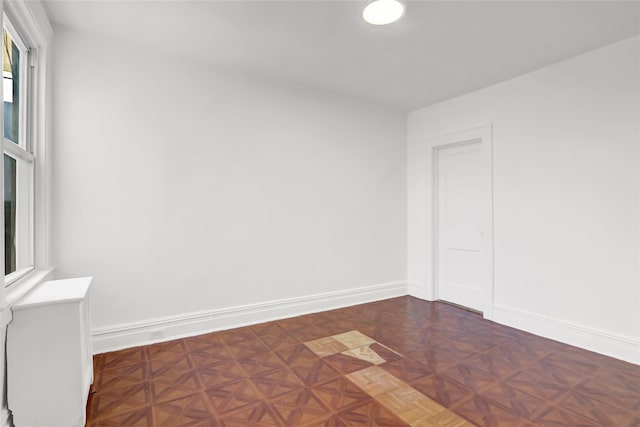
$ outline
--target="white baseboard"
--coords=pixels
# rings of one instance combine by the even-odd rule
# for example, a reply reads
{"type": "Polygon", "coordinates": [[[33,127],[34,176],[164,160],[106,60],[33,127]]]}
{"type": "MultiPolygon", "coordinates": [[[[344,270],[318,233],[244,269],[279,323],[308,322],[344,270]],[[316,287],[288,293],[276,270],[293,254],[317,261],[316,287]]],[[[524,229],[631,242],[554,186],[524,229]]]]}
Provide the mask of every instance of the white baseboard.
{"type": "Polygon", "coordinates": [[[231,307],[194,312],[131,323],[93,329],[93,353],[100,353],[195,335],[306,314],[395,297],[407,295],[407,282],[395,282],[340,291],[231,307]]]}
{"type": "Polygon", "coordinates": [[[544,316],[504,306],[494,305],[493,310],[493,321],[541,336],[589,350],[636,364],[640,364],[640,340],[624,337],[544,316]]]}

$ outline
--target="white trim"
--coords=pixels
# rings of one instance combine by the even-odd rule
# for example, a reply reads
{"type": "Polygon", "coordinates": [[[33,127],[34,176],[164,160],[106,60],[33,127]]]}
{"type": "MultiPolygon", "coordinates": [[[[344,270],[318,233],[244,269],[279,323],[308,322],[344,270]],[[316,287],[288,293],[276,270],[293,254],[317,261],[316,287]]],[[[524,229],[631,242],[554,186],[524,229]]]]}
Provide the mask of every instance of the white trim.
{"type": "Polygon", "coordinates": [[[493,310],[495,322],[509,326],[548,338],[640,365],[640,340],[612,334],[607,332],[565,321],[501,305],[494,305],[493,310]]]}
{"type": "MultiPolygon", "coordinates": [[[[14,1],[16,2],[4,2],[4,11],[24,43],[30,47],[29,59],[36,59],[30,68],[32,85],[29,98],[36,103],[31,107],[31,144],[30,149],[35,153],[24,158],[32,164],[29,204],[33,206],[29,213],[30,233],[30,260],[27,264],[33,265],[37,270],[19,280],[11,287],[20,286],[20,297],[37,285],[30,279],[41,271],[50,272],[50,227],[50,174],[47,144],[50,132],[50,122],[46,118],[50,100],[48,94],[50,90],[48,83],[49,51],[48,46],[53,33],[42,4],[37,2],[14,1]],[[24,291],[21,282],[26,282],[24,291]],[[32,160],[37,156],[37,161],[32,160]]],[[[3,307],[10,306],[16,299],[11,297],[13,291],[6,290],[2,292],[8,296],[1,302],[3,307]]],[[[15,154],[12,145],[5,144],[7,150],[15,154]]],[[[0,177],[0,186],[3,178],[0,177]]]]}
{"type": "Polygon", "coordinates": [[[53,31],[43,6],[39,1],[6,1],[4,4],[4,11],[8,16],[14,28],[19,34],[24,44],[28,46],[40,46],[47,43],[53,37],[53,31]]]}
{"type": "Polygon", "coordinates": [[[34,269],[33,265],[26,267],[19,270],[17,270],[9,274],[5,275],[5,286],[9,286],[14,283],[25,277],[34,270],[34,269]]]}
{"type": "Polygon", "coordinates": [[[100,353],[206,333],[322,311],[379,300],[407,295],[407,282],[394,282],[389,283],[301,297],[283,299],[259,303],[200,311],[93,329],[93,352],[100,353]]]}
{"type": "MultiPolygon", "coordinates": [[[[426,138],[425,142],[426,152],[426,170],[430,172],[425,175],[427,192],[430,192],[430,214],[425,215],[426,229],[431,229],[431,240],[427,241],[425,247],[431,250],[431,272],[425,271],[425,277],[431,278],[431,285],[426,294],[426,298],[432,300],[438,300],[437,278],[438,260],[438,237],[437,233],[438,207],[437,150],[445,148],[463,145],[479,141],[481,145],[481,152],[488,195],[489,199],[487,217],[482,219],[483,224],[482,228],[485,236],[482,253],[485,258],[484,264],[487,269],[485,279],[485,286],[488,291],[482,309],[483,317],[487,319],[493,319],[494,291],[494,264],[493,203],[493,140],[492,123],[459,131],[439,135],[426,138]]],[[[425,268],[428,268],[429,263],[425,263],[425,268]]]]}
{"type": "MultiPolygon", "coordinates": [[[[18,141],[13,141],[4,137],[4,146],[11,142],[17,147],[25,152],[29,151],[30,141],[28,137],[30,125],[29,120],[31,105],[32,106],[30,88],[31,84],[29,80],[30,49],[25,42],[20,31],[13,25],[13,12],[9,10],[5,10],[3,14],[3,26],[20,52],[20,61],[18,74],[19,80],[19,95],[18,99],[20,102],[18,114],[18,141]]],[[[15,94],[12,97],[15,102],[15,94]]],[[[12,74],[12,79],[16,78],[12,74]]],[[[20,159],[24,156],[18,156],[20,159]]]]}
{"type": "Polygon", "coordinates": [[[21,52],[21,54],[28,51],[29,49],[26,43],[24,42],[20,33],[15,27],[12,22],[11,12],[3,14],[3,26],[5,27],[11,38],[21,52]]]}
{"type": "Polygon", "coordinates": [[[5,310],[11,307],[17,301],[28,293],[38,285],[46,280],[50,279],[50,275],[53,271],[53,269],[45,269],[41,270],[33,270],[28,274],[18,280],[10,286],[5,289],[4,303],[1,310],[5,310]]]}
{"type": "Polygon", "coordinates": [[[21,147],[5,137],[3,147],[5,153],[19,160],[21,160],[30,164],[34,162],[34,158],[33,154],[26,151],[21,147]]]}
{"type": "Polygon", "coordinates": [[[49,66],[49,46],[53,33],[45,11],[41,3],[37,1],[28,2],[22,1],[4,2],[4,10],[26,45],[30,47],[29,61],[32,61],[29,68],[31,75],[30,99],[35,102],[30,111],[31,128],[32,134],[30,135],[31,145],[30,149],[38,160],[33,162],[32,179],[30,202],[33,206],[30,213],[31,233],[30,239],[31,243],[31,264],[38,270],[46,270],[50,268],[50,161],[49,150],[47,146],[50,135],[50,121],[46,118],[50,103],[49,66]]]}
{"type": "Polygon", "coordinates": [[[423,285],[422,283],[416,283],[409,283],[408,286],[408,294],[411,296],[425,300],[429,301],[433,301],[435,300],[428,295],[427,294],[427,290],[423,285]]]}

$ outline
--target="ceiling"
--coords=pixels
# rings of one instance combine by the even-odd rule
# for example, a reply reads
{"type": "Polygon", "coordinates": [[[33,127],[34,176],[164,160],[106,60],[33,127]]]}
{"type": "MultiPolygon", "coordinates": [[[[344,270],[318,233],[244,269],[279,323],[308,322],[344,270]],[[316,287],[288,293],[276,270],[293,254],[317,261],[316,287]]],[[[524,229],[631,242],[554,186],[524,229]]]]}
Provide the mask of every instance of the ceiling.
{"type": "Polygon", "coordinates": [[[114,38],[140,48],[159,50],[297,85],[308,86],[409,110],[427,105],[493,84],[637,34],[640,30],[640,2],[588,1],[406,1],[406,14],[401,20],[388,26],[377,27],[367,24],[360,18],[364,1],[69,1],[49,0],[45,5],[53,24],[114,38]]]}

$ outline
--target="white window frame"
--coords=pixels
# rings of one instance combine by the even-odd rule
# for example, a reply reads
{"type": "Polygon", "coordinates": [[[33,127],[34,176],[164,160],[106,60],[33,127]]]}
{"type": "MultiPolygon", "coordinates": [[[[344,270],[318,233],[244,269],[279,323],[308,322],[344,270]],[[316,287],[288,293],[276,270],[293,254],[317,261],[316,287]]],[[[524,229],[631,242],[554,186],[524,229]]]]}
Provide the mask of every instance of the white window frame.
{"type": "Polygon", "coordinates": [[[19,239],[16,243],[16,270],[5,275],[4,287],[12,285],[35,269],[34,254],[34,227],[35,157],[33,153],[32,132],[32,110],[34,106],[33,91],[33,82],[35,62],[32,60],[37,51],[30,48],[22,38],[21,34],[13,24],[9,13],[3,13],[3,26],[10,35],[12,40],[21,52],[19,73],[20,79],[20,93],[18,141],[12,141],[2,136],[2,151],[16,160],[16,189],[17,193],[16,220],[17,234],[19,239]],[[21,168],[27,169],[21,172],[21,168]]]}
{"type": "MultiPolygon", "coordinates": [[[[15,32],[30,51],[29,58],[25,58],[30,75],[27,79],[30,84],[26,90],[29,103],[26,107],[28,116],[25,121],[30,125],[20,131],[29,143],[26,150],[17,151],[14,142],[12,147],[1,138],[2,151],[10,153],[15,157],[22,155],[27,162],[30,158],[33,165],[30,203],[32,203],[30,222],[31,240],[30,255],[32,267],[21,270],[6,276],[0,274],[0,303],[1,309],[10,306],[49,276],[53,270],[50,263],[50,162],[48,145],[50,132],[50,124],[47,113],[50,109],[49,82],[49,59],[50,43],[53,33],[42,4],[38,2],[11,1],[3,3],[3,23],[6,15],[12,25],[15,32]]],[[[0,187],[4,189],[4,162],[0,162],[0,187]]],[[[4,135],[3,126],[3,115],[0,115],[0,134],[4,135]]],[[[4,242],[0,247],[0,257],[4,259],[4,242]]],[[[4,214],[0,218],[4,229],[4,214]]]]}

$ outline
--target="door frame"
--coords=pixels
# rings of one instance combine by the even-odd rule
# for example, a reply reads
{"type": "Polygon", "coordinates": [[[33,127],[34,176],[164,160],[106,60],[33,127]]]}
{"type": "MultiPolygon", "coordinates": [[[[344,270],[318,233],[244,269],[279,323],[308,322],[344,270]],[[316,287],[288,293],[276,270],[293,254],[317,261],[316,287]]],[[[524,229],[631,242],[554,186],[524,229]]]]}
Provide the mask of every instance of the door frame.
{"type": "Polygon", "coordinates": [[[447,148],[480,142],[484,186],[489,199],[487,213],[481,222],[483,235],[482,244],[483,265],[485,266],[485,278],[483,282],[485,298],[483,298],[483,318],[493,319],[494,289],[494,259],[493,210],[493,163],[492,124],[482,126],[429,138],[427,142],[428,161],[427,170],[431,170],[430,178],[431,202],[431,218],[427,227],[431,229],[431,274],[433,294],[434,299],[438,299],[439,290],[438,279],[439,254],[438,217],[439,208],[438,203],[438,151],[447,148]]]}

